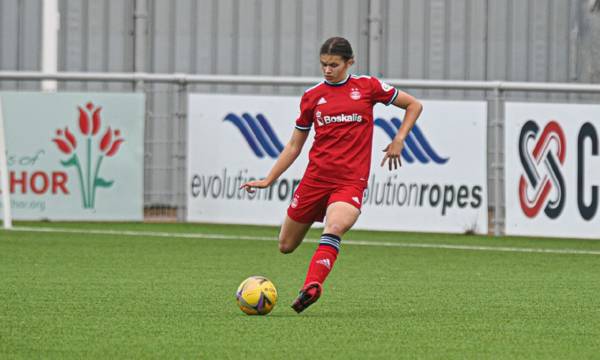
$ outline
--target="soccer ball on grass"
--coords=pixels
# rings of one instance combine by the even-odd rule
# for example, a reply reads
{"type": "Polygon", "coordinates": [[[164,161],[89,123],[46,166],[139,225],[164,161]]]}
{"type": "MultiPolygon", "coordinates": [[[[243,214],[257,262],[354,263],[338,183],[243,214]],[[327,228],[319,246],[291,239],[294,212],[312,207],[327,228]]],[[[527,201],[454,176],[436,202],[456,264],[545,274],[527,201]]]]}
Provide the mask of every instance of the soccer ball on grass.
{"type": "Polygon", "coordinates": [[[240,309],[245,313],[249,315],[267,315],[273,308],[277,301],[277,290],[270,280],[262,276],[251,276],[241,283],[236,293],[237,302],[240,309]]]}

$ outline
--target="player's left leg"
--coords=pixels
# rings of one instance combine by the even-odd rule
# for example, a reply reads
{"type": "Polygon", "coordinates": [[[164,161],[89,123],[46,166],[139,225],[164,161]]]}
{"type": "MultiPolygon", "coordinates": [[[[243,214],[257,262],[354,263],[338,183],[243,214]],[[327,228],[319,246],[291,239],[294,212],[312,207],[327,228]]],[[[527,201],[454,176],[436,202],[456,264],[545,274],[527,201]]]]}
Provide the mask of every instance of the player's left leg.
{"type": "Polygon", "coordinates": [[[353,226],[360,214],[360,210],[355,206],[343,201],[332,202],[327,208],[325,228],[321,237],[319,245],[311,260],[304,285],[298,297],[292,305],[295,311],[299,313],[318,300],[322,291],[322,285],[332,269],[338,254],[342,236],[353,226]]]}
{"type": "Polygon", "coordinates": [[[339,252],[341,239],[346,232],[354,225],[360,214],[360,210],[354,206],[346,202],[339,201],[330,204],[327,209],[325,226],[317,249],[314,254],[310,264],[304,285],[314,282],[323,284],[333,267],[339,252]]]}
{"type": "Polygon", "coordinates": [[[360,210],[356,207],[346,202],[341,201],[337,201],[332,203],[327,207],[325,227],[323,233],[332,234],[341,237],[352,227],[357,220],[360,214],[360,210]]]}

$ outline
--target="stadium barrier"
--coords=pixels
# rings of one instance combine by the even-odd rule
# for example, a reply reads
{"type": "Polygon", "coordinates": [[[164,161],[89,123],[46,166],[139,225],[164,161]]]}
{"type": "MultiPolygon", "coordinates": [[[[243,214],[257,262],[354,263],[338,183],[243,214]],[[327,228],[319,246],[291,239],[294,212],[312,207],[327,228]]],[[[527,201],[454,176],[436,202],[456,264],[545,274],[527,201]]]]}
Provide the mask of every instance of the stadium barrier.
{"type": "MultiPolygon", "coordinates": [[[[388,84],[405,89],[483,91],[488,105],[487,134],[488,144],[487,170],[490,218],[490,230],[496,235],[504,234],[506,228],[505,173],[505,120],[506,102],[505,95],[509,92],[538,93],[555,93],[600,94],[600,85],[590,84],[518,82],[496,81],[452,81],[430,80],[385,79],[388,84]]],[[[64,72],[52,74],[24,71],[0,71],[0,81],[41,81],[46,80],[92,82],[122,82],[132,84],[132,88],[142,92],[145,83],[162,84],[170,84],[177,87],[179,95],[177,105],[177,117],[187,117],[189,85],[246,85],[269,86],[310,86],[322,80],[318,77],[211,75],[178,74],[121,73],[64,72]]],[[[583,218],[595,218],[594,204],[597,188],[590,184],[590,194],[577,196],[580,208],[585,208],[583,218]]],[[[585,123],[581,126],[586,129],[583,135],[592,145],[583,145],[582,153],[591,152],[590,158],[595,159],[594,131],[585,123]]],[[[176,215],[178,220],[186,220],[186,197],[183,192],[176,203],[177,210],[176,215]]],[[[182,172],[173,186],[179,189],[186,189],[185,166],[177,171],[182,172]]],[[[539,203],[532,205],[538,212],[543,208],[549,208],[549,212],[555,216],[551,209],[557,206],[539,203]]],[[[581,182],[590,182],[590,178],[587,174],[581,182]]],[[[546,199],[547,202],[561,202],[556,199],[546,199]]],[[[145,203],[146,208],[151,208],[152,204],[145,203]]],[[[560,181],[556,180],[552,184],[560,185],[560,181]]],[[[546,125],[541,123],[537,125],[542,128],[546,125]]]]}

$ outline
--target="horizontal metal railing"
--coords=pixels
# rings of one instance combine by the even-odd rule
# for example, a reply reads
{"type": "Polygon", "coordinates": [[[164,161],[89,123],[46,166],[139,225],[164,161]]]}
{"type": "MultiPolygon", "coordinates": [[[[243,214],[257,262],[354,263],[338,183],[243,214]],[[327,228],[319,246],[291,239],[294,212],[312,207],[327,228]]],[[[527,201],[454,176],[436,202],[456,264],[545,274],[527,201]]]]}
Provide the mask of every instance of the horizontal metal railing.
{"type": "MultiPolygon", "coordinates": [[[[180,84],[208,84],[231,85],[269,85],[298,86],[311,85],[323,81],[321,77],[267,76],[241,75],[207,75],[176,73],[127,73],[69,72],[47,73],[32,71],[0,71],[0,80],[29,81],[33,80],[82,81],[127,82],[135,83],[141,81],[146,82],[180,84]]],[[[384,80],[391,85],[416,89],[455,90],[480,90],[556,92],[600,93],[600,84],[525,82],[501,81],[472,81],[438,80],[398,79],[389,78],[384,80]]]]}

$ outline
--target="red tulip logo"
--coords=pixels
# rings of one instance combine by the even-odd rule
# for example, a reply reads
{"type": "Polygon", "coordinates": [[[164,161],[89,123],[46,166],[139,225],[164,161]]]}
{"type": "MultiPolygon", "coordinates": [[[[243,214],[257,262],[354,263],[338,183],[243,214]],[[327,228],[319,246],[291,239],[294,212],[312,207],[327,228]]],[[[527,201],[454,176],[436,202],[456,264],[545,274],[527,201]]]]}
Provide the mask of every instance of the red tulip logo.
{"type": "Polygon", "coordinates": [[[60,129],[56,130],[57,137],[51,141],[55,142],[60,151],[68,155],[73,152],[77,145],[76,140],[73,134],[69,131],[68,127],[65,127],[64,131],[60,129]]]}
{"type": "Polygon", "coordinates": [[[83,135],[96,135],[100,128],[100,122],[101,124],[100,115],[101,107],[94,107],[93,103],[89,102],[84,109],[82,107],[78,107],[79,113],[79,127],[83,135]],[[89,120],[91,116],[91,121],[89,120]]]}
{"type": "Polygon", "coordinates": [[[113,180],[105,180],[99,176],[102,160],[106,157],[111,157],[117,154],[122,144],[125,140],[122,136],[120,130],[113,130],[109,126],[99,141],[96,136],[100,132],[102,120],[101,119],[101,113],[102,107],[94,105],[92,102],[88,102],[84,107],[80,106],[77,107],[79,115],[78,120],[79,131],[84,138],[86,166],[82,166],[77,151],[77,140],[73,133],[67,128],[56,130],[56,137],[52,140],[56,145],[59,151],[66,155],[72,155],[69,159],[60,162],[65,167],[74,166],[77,170],[79,177],[84,208],[94,208],[96,191],[98,187],[110,188],[114,182],[113,180]],[[92,163],[92,142],[97,141],[100,152],[97,158],[94,167],[92,163]],[[94,173],[92,177],[92,168],[94,168],[94,173]]]}
{"type": "Polygon", "coordinates": [[[105,134],[102,138],[100,144],[100,151],[108,157],[112,156],[118,151],[120,146],[124,141],[124,139],[120,138],[120,130],[114,130],[113,132],[109,126],[105,134]]]}

